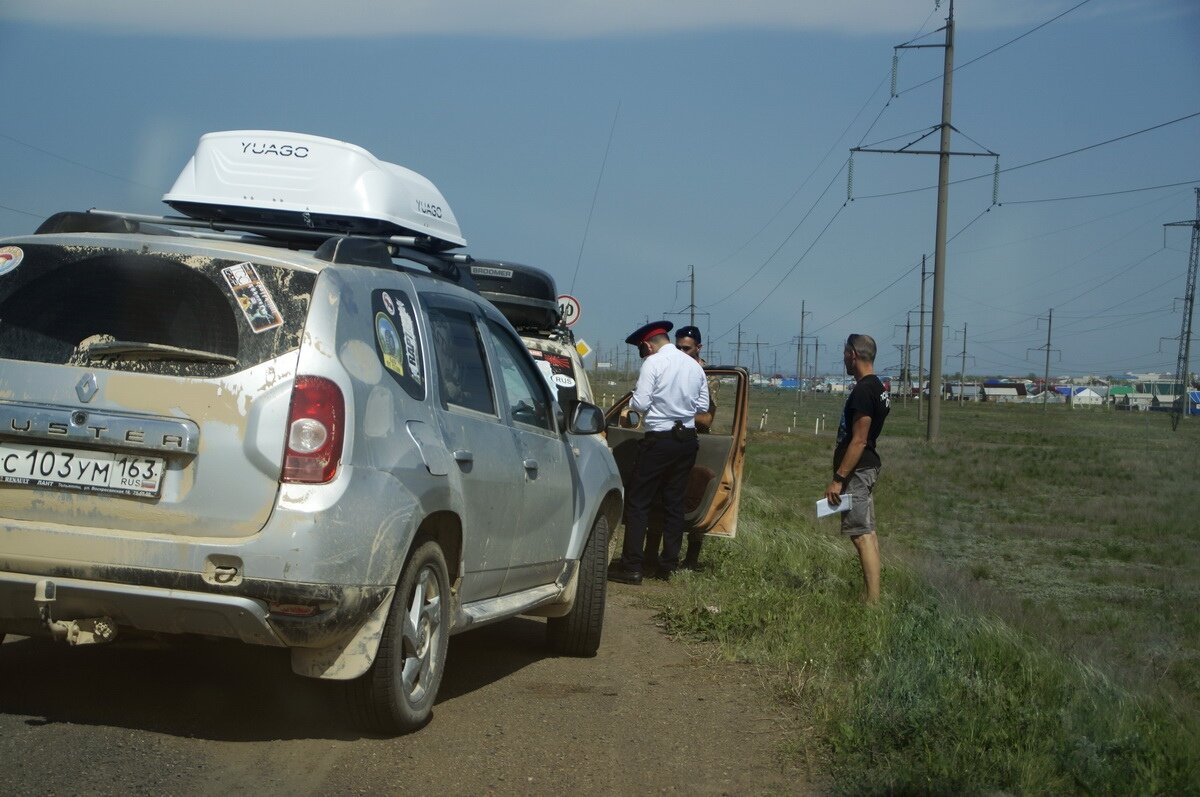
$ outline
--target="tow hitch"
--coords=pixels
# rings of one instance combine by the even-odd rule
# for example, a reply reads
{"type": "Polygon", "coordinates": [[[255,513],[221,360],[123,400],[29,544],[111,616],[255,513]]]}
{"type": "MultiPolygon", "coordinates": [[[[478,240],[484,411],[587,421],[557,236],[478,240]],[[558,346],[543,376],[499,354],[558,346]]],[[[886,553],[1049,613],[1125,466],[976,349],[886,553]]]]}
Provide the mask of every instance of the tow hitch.
{"type": "Polygon", "coordinates": [[[113,641],[117,633],[116,623],[109,617],[88,618],[77,620],[53,620],[51,606],[56,600],[56,584],[49,580],[41,580],[35,583],[34,601],[37,606],[41,623],[56,640],[65,641],[71,645],[99,644],[113,641]]]}

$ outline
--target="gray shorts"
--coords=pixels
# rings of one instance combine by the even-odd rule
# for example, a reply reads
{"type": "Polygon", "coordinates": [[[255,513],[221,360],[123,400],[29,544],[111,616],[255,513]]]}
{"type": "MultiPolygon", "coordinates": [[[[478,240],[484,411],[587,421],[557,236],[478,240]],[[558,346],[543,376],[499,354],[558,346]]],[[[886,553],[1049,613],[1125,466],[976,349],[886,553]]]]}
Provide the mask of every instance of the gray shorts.
{"type": "Polygon", "coordinates": [[[873,490],[878,478],[879,468],[855,470],[848,481],[844,494],[854,495],[851,509],[841,514],[841,531],[851,537],[875,532],[875,517],[873,499],[873,490]]]}

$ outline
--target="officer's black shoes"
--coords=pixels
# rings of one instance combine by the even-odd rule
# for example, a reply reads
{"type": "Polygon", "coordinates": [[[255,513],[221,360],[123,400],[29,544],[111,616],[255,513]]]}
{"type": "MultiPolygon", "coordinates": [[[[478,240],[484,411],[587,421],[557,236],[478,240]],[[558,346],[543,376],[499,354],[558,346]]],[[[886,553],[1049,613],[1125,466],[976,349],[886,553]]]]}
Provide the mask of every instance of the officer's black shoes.
{"type": "Polygon", "coordinates": [[[685,559],[680,565],[680,570],[699,571],[702,569],[702,565],[696,560],[691,560],[685,559]]]}
{"type": "Polygon", "coordinates": [[[660,581],[670,581],[675,571],[673,570],[658,569],[651,578],[660,581]]]}
{"type": "Polygon", "coordinates": [[[607,580],[615,582],[633,585],[641,585],[643,578],[641,573],[624,567],[618,563],[609,566],[607,573],[607,580]]]}

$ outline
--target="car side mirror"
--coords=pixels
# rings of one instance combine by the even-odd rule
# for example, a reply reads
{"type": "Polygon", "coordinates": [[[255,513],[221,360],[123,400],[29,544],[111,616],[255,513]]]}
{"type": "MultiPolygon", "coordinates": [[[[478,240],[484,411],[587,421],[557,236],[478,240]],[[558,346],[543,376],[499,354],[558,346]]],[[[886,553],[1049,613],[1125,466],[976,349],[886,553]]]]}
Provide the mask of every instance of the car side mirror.
{"type": "Polygon", "coordinates": [[[620,425],[625,428],[631,428],[636,429],[642,424],[642,414],[636,410],[629,410],[621,419],[620,425]]]}
{"type": "Polygon", "coordinates": [[[574,434],[588,435],[601,433],[605,425],[604,413],[598,406],[584,401],[579,401],[575,406],[571,415],[571,419],[568,431],[574,434]]]}

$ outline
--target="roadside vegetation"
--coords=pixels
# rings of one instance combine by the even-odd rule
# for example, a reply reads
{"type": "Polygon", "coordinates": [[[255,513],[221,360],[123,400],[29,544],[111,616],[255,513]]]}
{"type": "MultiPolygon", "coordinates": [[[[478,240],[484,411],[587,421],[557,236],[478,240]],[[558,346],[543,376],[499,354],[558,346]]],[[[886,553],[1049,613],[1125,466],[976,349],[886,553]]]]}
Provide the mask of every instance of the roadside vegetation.
{"type": "Polygon", "coordinates": [[[827,482],[840,399],[807,399],[799,409],[793,393],[754,392],[746,475],[737,540],[711,540],[704,551],[705,571],[681,576],[670,589],[649,592],[671,634],[717,644],[721,655],[760,666],[796,720],[786,735],[783,754],[799,757],[835,792],[851,794],[1200,794],[1200,618],[1200,525],[1194,520],[1200,482],[1195,470],[1200,420],[1187,418],[1174,433],[1166,415],[1032,406],[945,405],[941,440],[927,444],[913,404],[895,403],[880,446],[885,465],[877,497],[884,564],[884,601],[874,608],[860,604],[861,576],[851,544],[838,535],[836,519],[816,521],[812,507],[827,482]],[[814,435],[814,420],[824,413],[826,429],[814,435]],[[756,431],[764,409],[770,409],[766,430],[756,431]]]}

